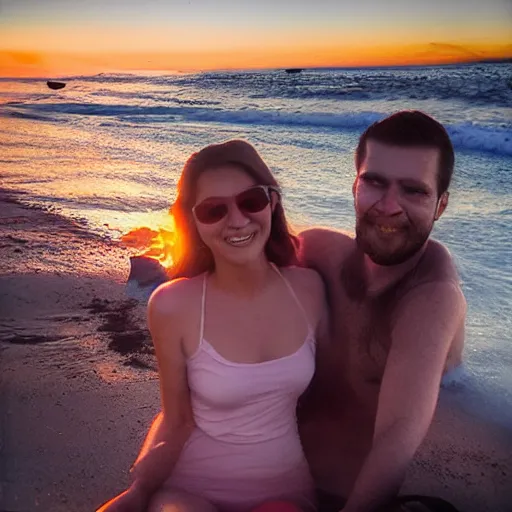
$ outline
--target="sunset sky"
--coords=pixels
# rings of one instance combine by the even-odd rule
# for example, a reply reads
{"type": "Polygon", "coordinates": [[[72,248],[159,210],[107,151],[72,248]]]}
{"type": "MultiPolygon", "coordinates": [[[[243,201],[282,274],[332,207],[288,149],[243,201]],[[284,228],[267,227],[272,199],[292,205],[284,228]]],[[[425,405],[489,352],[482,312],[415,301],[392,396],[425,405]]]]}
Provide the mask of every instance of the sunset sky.
{"type": "Polygon", "coordinates": [[[491,57],[512,57],[512,0],[313,0],[301,2],[294,0],[102,0],[0,0],[0,76],[35,76],[96,73],[102,71],[150,71],[241,68],[392,65],[455,62],[491,57]]]}

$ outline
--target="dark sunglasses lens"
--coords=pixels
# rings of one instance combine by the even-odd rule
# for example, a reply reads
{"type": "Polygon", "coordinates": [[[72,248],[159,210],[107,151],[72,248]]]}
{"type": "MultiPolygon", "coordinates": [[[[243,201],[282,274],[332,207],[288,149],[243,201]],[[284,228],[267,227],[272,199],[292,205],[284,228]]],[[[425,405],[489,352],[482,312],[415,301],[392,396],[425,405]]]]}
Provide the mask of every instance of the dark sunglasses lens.
{"type": "Polygon", "coordinates": [[[194,210],[195,215],[198,221],[204,224],[211,224],[215,223],[219,221],[226,215],[228,211],[228,206],[224,203],[204,201],[196,206],[194,210]]]}
{"type": "Polygon", "coordinates": [[[269,199],[264,188],[258,187],[247,190],[241,193],[237,196],[236,201],[238,208],[243,212],[252,213],[256,213],[261,211],[269,205],[269,199]]]}

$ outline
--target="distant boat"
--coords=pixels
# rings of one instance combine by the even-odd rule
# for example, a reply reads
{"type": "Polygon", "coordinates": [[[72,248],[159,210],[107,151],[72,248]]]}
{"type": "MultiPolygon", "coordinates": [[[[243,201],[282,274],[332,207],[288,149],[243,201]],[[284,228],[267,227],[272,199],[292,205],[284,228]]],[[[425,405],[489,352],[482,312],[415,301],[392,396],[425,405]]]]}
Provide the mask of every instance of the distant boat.
{"type": "Polygon", "coordinates": [[[286,71],[284,72],[291,74],[296,74],[301,72],[304,70],[301,68],[289,68],[284,70],[286,71]]]}
{"type": "Polygon", "coordinates": [[[47,81],[47,86],[51,89],[56,90],[64,88],[67,85],[63,82],[53,81],[47,81]]]}

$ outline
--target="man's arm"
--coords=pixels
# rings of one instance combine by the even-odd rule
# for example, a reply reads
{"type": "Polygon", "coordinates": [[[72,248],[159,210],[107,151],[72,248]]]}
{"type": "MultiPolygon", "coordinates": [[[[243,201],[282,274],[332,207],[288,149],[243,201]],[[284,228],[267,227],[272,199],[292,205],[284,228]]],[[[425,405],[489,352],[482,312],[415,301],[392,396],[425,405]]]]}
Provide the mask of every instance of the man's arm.
{"type": "Polygon", "coordinates": [[[397,494],[403,482],[407,468],[428,430],[436,407],[443,370],[451,343],[465,316],[466,303],[461,291],[454,283],[425,283],[406,297],[393,328],[391,349],[389,353],[381,386],[372,448],[360,472],[343,512],[369,512],[375,510],[397,494]]]}
{"type": "Polygon", "coordinates": [[[343,259],[345,253],[349,250],[351,239],[347,234],[327,228],[310,228],[299,233],[299,261],[302,266],[312,268],[316,270],[323,276],[323,269],[333,267],[343,259]]]}

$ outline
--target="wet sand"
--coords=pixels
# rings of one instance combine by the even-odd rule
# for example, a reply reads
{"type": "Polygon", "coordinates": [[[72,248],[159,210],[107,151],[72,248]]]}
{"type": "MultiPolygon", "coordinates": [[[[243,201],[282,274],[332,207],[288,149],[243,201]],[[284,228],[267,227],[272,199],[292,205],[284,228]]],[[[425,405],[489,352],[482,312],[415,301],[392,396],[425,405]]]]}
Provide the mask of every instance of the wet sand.
{"type": "Polygon", "coordinates": [[[449,501],[463,512],[510,512],[512,505],[512,429],[486,421],[459,408],[448,395],[442,395],[431,427],[410,468],[402,493],[407,494],[421,494],[441,497],[449,501]]]}
{"type": "Polygon", "coordinates": [[[150,420],[159,410],[159,396],[154,357],[145,324],[145,307],[130,299],[124,290],[129,270],[129,252],[116,244],[92,235],[81,225],[53,213],[20,205],[8,193],[0,193],[0,511],[90,511],[126,486],[127,472],[137,453],[150,420]]]}
{"type": "MultiPolygon", "coordinates": [[[[145,307],[128,297],[125,285],[129,271],[129,252],[114,243],[91,234],[79,223],[68,220],[53,212],[22,206],[9,193],[0,192],[0,511],[88,512],[125,487],[127,480],[127,471],[136,455],[151,419],[159,410],[159,392],[151,346],[145,326],[145,307]]],[[[429,435],[410,469],[404,492],[436,495],[446,498],[465,512],[508,512],[512,503],[512,431],[485,422],[453,406],[449,397],[443,397],[429,435]]]]}

